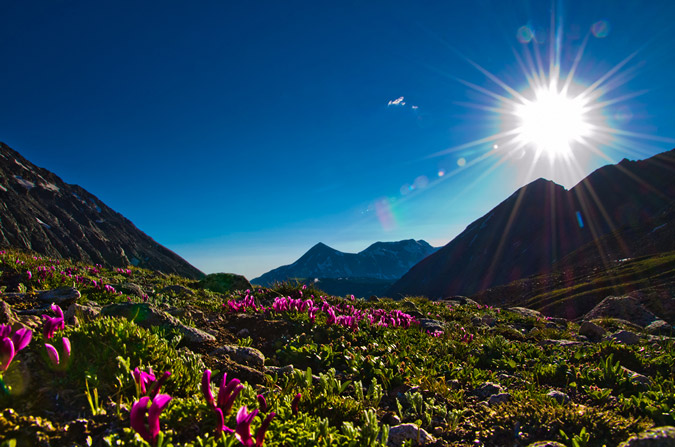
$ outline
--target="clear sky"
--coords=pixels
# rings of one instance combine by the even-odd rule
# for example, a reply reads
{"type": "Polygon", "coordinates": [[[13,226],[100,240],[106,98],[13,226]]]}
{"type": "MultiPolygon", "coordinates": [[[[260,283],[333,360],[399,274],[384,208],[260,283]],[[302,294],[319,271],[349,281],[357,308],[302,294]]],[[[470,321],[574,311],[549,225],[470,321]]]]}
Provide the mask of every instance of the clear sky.
{"type": "MultiPolygon", "coordinates": [[[[522,185],[542,175],[568,187],[593,170],[623,158],[640,159],[675,147],[675,3],[669,0],[495,1],[202,1],[48,0],[0,3],[0,140],[69,183],[79,184],[135,223],[137,227],[205,272],[239,272],[251,278],[296,259],[319,240],[341,251],[358,252],[373,242],[416,238],[443,245],[522,185]],[[533,87],[554,78],[569,88],[570,97],[582,97],[587,128],[558,155],[552,155],[513,130],[521,118],[512,111],[538,97],[533,87]]],[[[557,133],[536,122],[530,132],[557,133]]]]}

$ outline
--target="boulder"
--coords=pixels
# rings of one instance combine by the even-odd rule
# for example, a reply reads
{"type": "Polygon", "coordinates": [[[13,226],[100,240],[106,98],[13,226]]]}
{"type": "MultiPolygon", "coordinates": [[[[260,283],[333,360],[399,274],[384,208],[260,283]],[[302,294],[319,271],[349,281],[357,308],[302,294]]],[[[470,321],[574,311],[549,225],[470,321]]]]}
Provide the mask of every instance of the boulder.
{"type": "Polygon", "coordinates": [[[608,296],[599,303],[590,311],[584,315],[583,320],[590,320],[600,318],[614,318],[626,320],[641,327],[645,327],[659,318],[643,306],[638,299],[632,296],[608,296]]]}
{"type": "Polygon", "coordinates": [[[654,321],[644,328],[649,334],[656,335],[671,335],[673,332],[673,326],[663,320],[658,319],[654,321]]]}
{"type": "Polygon", "coordinates": [[[421,328],[426,331],[444,331],[444,325],[442,321],[435,320],[427,318],[421,318],[419,320],[421,328]]]}
{"type": "Polygon", "coordinates": [[[101,309],[101,315],[108,316],[123,317],[133,321],[141,327],[149,328],[153,326],[158,326],[170,329],[176,329],[183,335],[183,340],[189,343],[198,344],[216,341],[214,336],[196,328],[185,325],[176,318],[163,311],[156,308],[147,303],[118,303],[106,306],[101,309]]]}
{"type": "Polygon", "coordinates": [[[6,324],[11,325],[16,321],[17,317],[9,304],[4,301],[0,299],[0,324],[6,324]]]}
{"type": "Polygon", "coordinates": [[[602,327],[592,322],[588,321],[584,321],[580,326],[579,330],[579,334],[585,336],[592,341],[600,341],[607,331],[602,327]]]}
{"type": "Polygon", "coordinates": [[[473,390],[472,394],[476,395],[480,400],[484,400],[489,398],[491,396],[505,392],[501,385],[490,382],[485,382],[477,388],[473,390]]]}
{"type": "Polygon", "coordinates": [[[236,363],[243,364],[260,370],[264,369],[265,356],[260,351],[254,348],[231,345],[226,345],[211,352],[209,355],[213,357],[219,357],[226,356],[236,363]]]}
{"type": "Polygon", "coordinates": [[[64,313],[64,317],[66,322],[72,324],[76,321],[90,321],[96,318],[100,315],[101,311],[100,307],[94,303],[91,302],[86,305],[82,305],[77,303],[74,303],[69,306],[64,313]]]}
{"type": "Polygon", "coordinates": [[[414,446],[423,445],[430,443],[435,442],[435,438],[423,429],[412,423],[407,423],[394,426],[391,427],[389,431],[389,436],[387,440],[387,445],[390,447],[401,447],[405,441],[412,441],[414,446]]]}
{"type": "Polygon", "coordinates": [[[649,429],[633,436],[618,446],[620,447],[675,447],[675,427],[671,426],[662,426],[649,429]]]}
{"type": "Polygon", "coordinates": [[[54,303],[63,307],[79,299],[81,295],[79,291],[73,287],[59,287],[59,288],[48,291],[43,292],[38,295],[38,299],[43,302],[50,303],[54,303]]]}
{"type": "Polygon", "coordinates": [[[547,396],[554,400],[560,404],[562,405],[566,404],[570,402],[570,398],[567,394],[557,390],[552,390],[547,393],[547,396]]]}
{"type": "Polygon", "coordinates": [[[199,282],[199,286],[210,291],[218,293],[225,293],[237,290],[245,290],[253,288],[249,281],[244,276],[231,273],[215,273],[207,275],[201,280],[199,282]]]}
{"type": "Polygon", "coordinates": [[[630,331],[625,330],[621,330],[611,335],[610,338],[616,341],[616,342],[628,345],[634,345],[639,343],[640,339],[638,335],[630,331]]]}
{"type": "Polygon", "coordinates": [[[538,311],[522,307],[511,307],[507,309],[512,312],[516,313],[524,317],[537,318],[544,318],[543,314],[542,314],[538,311]]]}
{"type": "Polygon", "coordinates": [[[502,404],[510,401],[512,396],[508,393],[500,393],[492,395],[488,398],[488,402],[487,402],[489,406],[494,406],[502,404]]]}
{"type": "Polygon", "coordinates": [[[115,289],[127,295],[131,295],[136,296],[140,298],[144,298],[145,294],[141,286],[135,283],[129,282],[119,284],[115,286],[115,289]]]}

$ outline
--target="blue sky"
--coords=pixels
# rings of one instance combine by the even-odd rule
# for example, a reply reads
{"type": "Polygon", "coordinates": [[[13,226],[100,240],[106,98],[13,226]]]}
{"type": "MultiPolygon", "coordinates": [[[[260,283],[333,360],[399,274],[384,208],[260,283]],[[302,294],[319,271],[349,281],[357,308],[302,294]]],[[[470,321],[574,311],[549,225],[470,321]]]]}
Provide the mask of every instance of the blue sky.
{"type": "Polygon", "coordinates": [[[377,240],[424,239],[436,245],[444,244],[522,185],[543,175],[569,187],[596,168],[625,158],[640,159],[675,147],[675,86],[675,3],[668,1],[599,0],[579,1],[354,1],[158,2],[52,0],[2,3],[0,138],[37,165],[57,173],[66,182],[81,185],[158,241],[206,272],[230,271],[252,277],[293,261],[318,241],[344,251],[359,251],[377,240]],[[528,56],[548,71],[553,41],[563,80],[584,48],[572,78],[578,91],[598,81],[594,120],[612,130],[571,147],[573,164],[544,156],[534,163],[536,150],[529,146],[514,148],[496,134],[510,128],[495,95],[513,98],[499,83],[526,93],[528,56]]]}

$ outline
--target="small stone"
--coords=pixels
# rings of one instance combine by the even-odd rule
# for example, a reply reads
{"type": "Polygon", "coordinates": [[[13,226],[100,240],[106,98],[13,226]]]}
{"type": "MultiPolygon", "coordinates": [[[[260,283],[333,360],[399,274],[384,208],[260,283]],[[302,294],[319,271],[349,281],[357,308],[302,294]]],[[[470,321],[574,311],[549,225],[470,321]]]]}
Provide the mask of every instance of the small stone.
{"type": "Polygon", "coordinates": [[[499,394],[505,392],[501,386],[501,385],[490,382],[485,382],[473,391],[473,394],[477,396],[480,400],[484,400],[489,398],[490,396],[499,394]]]}
{"type": "Polygon", "coordinates": [[[482,317],[482,323],[485,325],[492,327],[496,324],[496,320],[495,317],[488,315],[486,315],[482,317]]]}
{"type": "Polygon", "coordinates": [[[498,393],[500,394],[495,394],[489,397],[488,401],[488,405],[490,406],[494,406],[502,404],[510,401],[512,396],[508,393],[498,393]]]}
{"type": "Polygon", "coordinates": [[[528,445],[527,447],[567,447],[563,444],[555,441],[538,441],[536,442],[528,445]]]}
{"type": "Polygon", "coordinates": [[[570,402],[570,398],[567,394],[557,390],[552,390],[547,393],[547,396],[551,398],[557,402],[562,405],[566,404],[570,402]]]}
{"type": "Polygon", "coordinates": [[[423,429],[412,423],[407,423],[390,427],[387,443],[389,447],[401,447],[405,441],[412,441],[414,446],[423,445],[436,441],[434,437],[423,429]]]}
{"type": "Polygon", "coordinates": [[[639,343],[640,339],[638,335],[630,331],[625,330],[621,330],[611,335],[611,338],[620,343],[628,345],[634,345],[639,343]]]}
{"type": "Polygon", "coordinates": [[[422,318],[419,320],[421,328],[426,331],[443,331],[444,327],[443,322],[427,318],[422,318]]]}
{"type": "Polygon", "coordinates": [[[230,345],[226,345],[215,350],[210,353],[211,356],[219,357],[224,355],[228,357],[234,362],[247,365],[260,370],[264,369],[265,356],[260,351],[254,348],[230,345]]]}
{"type": "Polygon", "coordinates": [[[79,291],[73,287],[62,287],[44,292],[38,295],[38,299],[44,302],[50,303],[54,303],[61,306],[72,303],[73,302],[80,298],[81,295],[79,291]]]}
{"type": "Polygon", "coordinates": [[[249,331],[247,328],[244,328],[240,330],[236,334],[238,338],[243,338],[248,336],[250,332],[249,331]]]}
{"type": "Polygon", "coordinates": [[[675,427],[671,426],[662,426],[649,429],[640,433],[640,434],[633,436],[618,446],[620,447],[675,447],[675,427]]]}
{"type": "Polygon", "coordinates": [[[581,325],[579,329],[579,334],[588,337],[589,340],[596,341],[600,341],[607,331],[600,326],[594,323],[588,321],[584,321],[581,325]]]}

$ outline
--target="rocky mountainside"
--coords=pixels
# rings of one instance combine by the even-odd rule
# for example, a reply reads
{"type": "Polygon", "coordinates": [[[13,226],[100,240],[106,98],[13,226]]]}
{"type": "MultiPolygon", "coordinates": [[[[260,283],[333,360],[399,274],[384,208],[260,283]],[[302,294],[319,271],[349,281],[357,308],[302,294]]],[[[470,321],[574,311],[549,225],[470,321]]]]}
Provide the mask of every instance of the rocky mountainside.
{"type": "MultiPolygon", "coordinates": [[[[569,191],[550,181],[539,179],[520,189],[484,216],[468,226],[466,230],[441,249],[416,265],[388,290],[391,296],[422,295],[436,298],[457,295],[471,295],[482,290],[530,276],[550,273],[555,262],[585,246],[584,256],[578,260],[593,259],[601,264],[631,256],[631,252],[621,242],[625,235],[634,233],[636,228],[648,228],[656,234],[666,225],[664,214],[675,203],[675,149],[641,161],[622,160],[619,164],[606,166],[595,171],[569,191]],[[609,234],[613,234],[616,241],[609,252],[608,246],[594,242],[609,234]]],[[[631,235],[630,240],[639,239],[636,235],[631,235]]]]}
{"type": "Polygon", "coordinates": [[[322,243],[318,243],[292,264],[274,269],[251,281],[254,284],[269,286],[276,282],[296,278],[304,279],[325,278],[367,278],[381,280],[397,280],[412,266],[436,250],[424,240],[415,241],[411,239],[394,242],[377,242],[357,254],[340,252],[322,243]]]}
{"type": "Polygon", "coordinates": [[[204,276],[201,272],[179,256],[156,242],[123,216],[111,209],[96,197],[79,186],[65,183],[54,173],[34,165],[5,144],[0,143],[0,248],[11,247],[30,250],[43,255],[59,258],[70,258],[93,264],[122,267],[133,265],[169,273],[175,273],[192,278],[204,276]]]}

